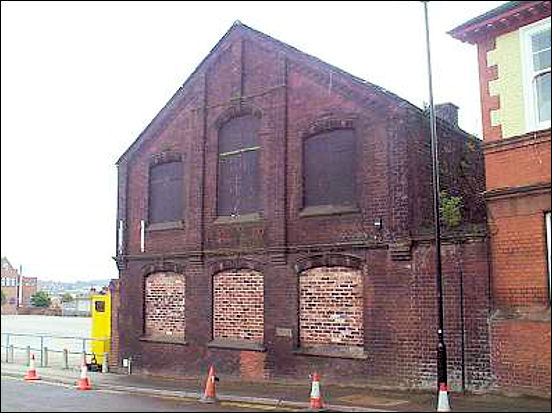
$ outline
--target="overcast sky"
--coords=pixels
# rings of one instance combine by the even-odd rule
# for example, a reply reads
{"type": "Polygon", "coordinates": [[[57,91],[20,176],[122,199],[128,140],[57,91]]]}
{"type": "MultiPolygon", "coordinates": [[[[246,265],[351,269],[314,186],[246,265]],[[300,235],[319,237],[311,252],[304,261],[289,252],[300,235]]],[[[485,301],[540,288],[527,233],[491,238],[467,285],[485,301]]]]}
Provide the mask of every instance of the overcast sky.
{"type": "MultiPolygon", "coordinates": [[[[118,277],[113,257],[115,249],[116,173],[115,163],[236,20],[368,81],[379,85],[420,107],[428,101],[427,74],[423,5],[420,1],[397,2],[112,2],[1,2],[1,253],[16,267],[22,265],[24,274],[46,280],[68,281],[118,277]]],[[[429,8],[435,103],[450,101],[460,106],[460,127],[481,137],[481,130],[476,47],[453,39],[445,32],[468,20],[506,2],[500,1],[430,1],[429,8]]]]}

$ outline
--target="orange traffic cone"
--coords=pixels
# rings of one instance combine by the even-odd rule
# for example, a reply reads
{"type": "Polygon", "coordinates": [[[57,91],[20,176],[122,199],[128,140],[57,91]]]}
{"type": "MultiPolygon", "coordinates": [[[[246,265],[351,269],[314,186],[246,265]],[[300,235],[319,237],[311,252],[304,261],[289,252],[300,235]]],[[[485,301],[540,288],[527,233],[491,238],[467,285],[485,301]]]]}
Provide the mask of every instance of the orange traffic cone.
{"type": "Polygon", "coordinates": [[[320,375],[315,372],[312,376],[312,384],[310,398],[310,410],[318,410],[323,408],[323,400],[321,396],[320,385],[320,375]]]}
{"type": "Polygon", "coordinates": [[[216,396],[215,383],[218,379],[215,374],[215,370],[214,365],[211,365],[209,369],[205,389],[204,396],[200,399],[202,402],[213,403],[217,401],[216,396]]]}
{"type": "Polygon", "coordinates": [[[448,394],[447,385],[444,383],[440,383],[440,387],[438,397],[438,402],[437,411],[440,412],[449,412],[451,411],[448,398],[448,394]]]}
{"type": "Polygon", "coordinates": [[[35,357],[33,353],[31,356],[30,362],[29,369],[25,375],[24,376],[24,380],[29,381],[40,380],[40,378],[37,373],[36,371],[35,364],[35,357]]]}
{"type": "Polygon", "coordinates": [[[92,389],[90,380],[87,375],[88,370],[86,365],[84,361],[81,367],[81,373],[80,377],[77,381],[77,389],[80,390],[88,390],[92,389]]]}

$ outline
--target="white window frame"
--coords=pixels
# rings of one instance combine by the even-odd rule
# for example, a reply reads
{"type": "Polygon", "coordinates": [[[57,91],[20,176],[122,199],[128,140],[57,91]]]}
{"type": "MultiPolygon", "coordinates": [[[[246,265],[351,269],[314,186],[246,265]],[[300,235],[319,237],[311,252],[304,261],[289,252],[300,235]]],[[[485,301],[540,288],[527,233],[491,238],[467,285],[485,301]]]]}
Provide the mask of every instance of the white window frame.
{"type": "Polygon", "coordinates": [[[547,259],[548,284],[548,288],[549,300],[552,300],[552,257],[551,253],[552,247],[552,231],[551,212],[549,211],[545,213],[546,237],[547,259]]]}
{"type": "Polygon", "coordinates": [[[536,72],[533,69],[533,59],[531,39],[535,34],[551,29],[551,17],[547,18],[526,26],[519,30],[520,34],[522,65],[522,80],[523,86],[526,132],[549,128],[551,127],[551,121],[538,122],[537,112],[536,95],[535,88],[533,82],[536,75],[548,72],[550,72],[550,68],[536,72]]]}

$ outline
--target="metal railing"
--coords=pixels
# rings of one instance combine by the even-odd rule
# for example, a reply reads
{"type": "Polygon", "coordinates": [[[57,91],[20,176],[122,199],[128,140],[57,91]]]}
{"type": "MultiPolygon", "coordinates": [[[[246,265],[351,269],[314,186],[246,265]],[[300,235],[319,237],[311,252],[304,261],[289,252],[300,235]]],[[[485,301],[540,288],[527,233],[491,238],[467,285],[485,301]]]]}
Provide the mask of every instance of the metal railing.
{"type": "MultiPolygon", "coordinates": [[[[6,363],[30,364],[32,351],[36,352],[38,356],[38,362],[40,367],[48,367],[51,361],[65,369],[73,368],[80,369],[83,361],[87,363],[97,356],[89,350],[91,342],[106,342],[110,339],[97,339],[84,337],[62,336],[39,334],[27,334],[7,332],[1,332],[1,350],[6,363]]],[[[107,372],[108,357],[110,353],[106,352],[103,355],[102,372],[107,372]]]]}

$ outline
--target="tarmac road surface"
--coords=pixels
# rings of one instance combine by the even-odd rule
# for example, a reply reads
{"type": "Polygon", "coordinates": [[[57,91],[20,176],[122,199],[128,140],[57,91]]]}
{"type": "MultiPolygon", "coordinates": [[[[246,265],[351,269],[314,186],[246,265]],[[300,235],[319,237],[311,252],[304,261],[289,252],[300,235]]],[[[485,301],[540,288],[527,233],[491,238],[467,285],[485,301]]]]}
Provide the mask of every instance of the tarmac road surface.
{"type": "Polygon", "coordinates": [[[180,398],[130,394],[123,392],[103,389],[99,390],[80,391],[71,386],[42,382],[29,383],[19,379],[2,376],[1,383],[1,412],[96,412],[100,411],[113,412],[151,412],[155,411],[176,412],[241,412],[269,410],[275,410],[269,406],[261,406],[244,403],[221,402],[217,404],[205,404],[180,398]]]}

